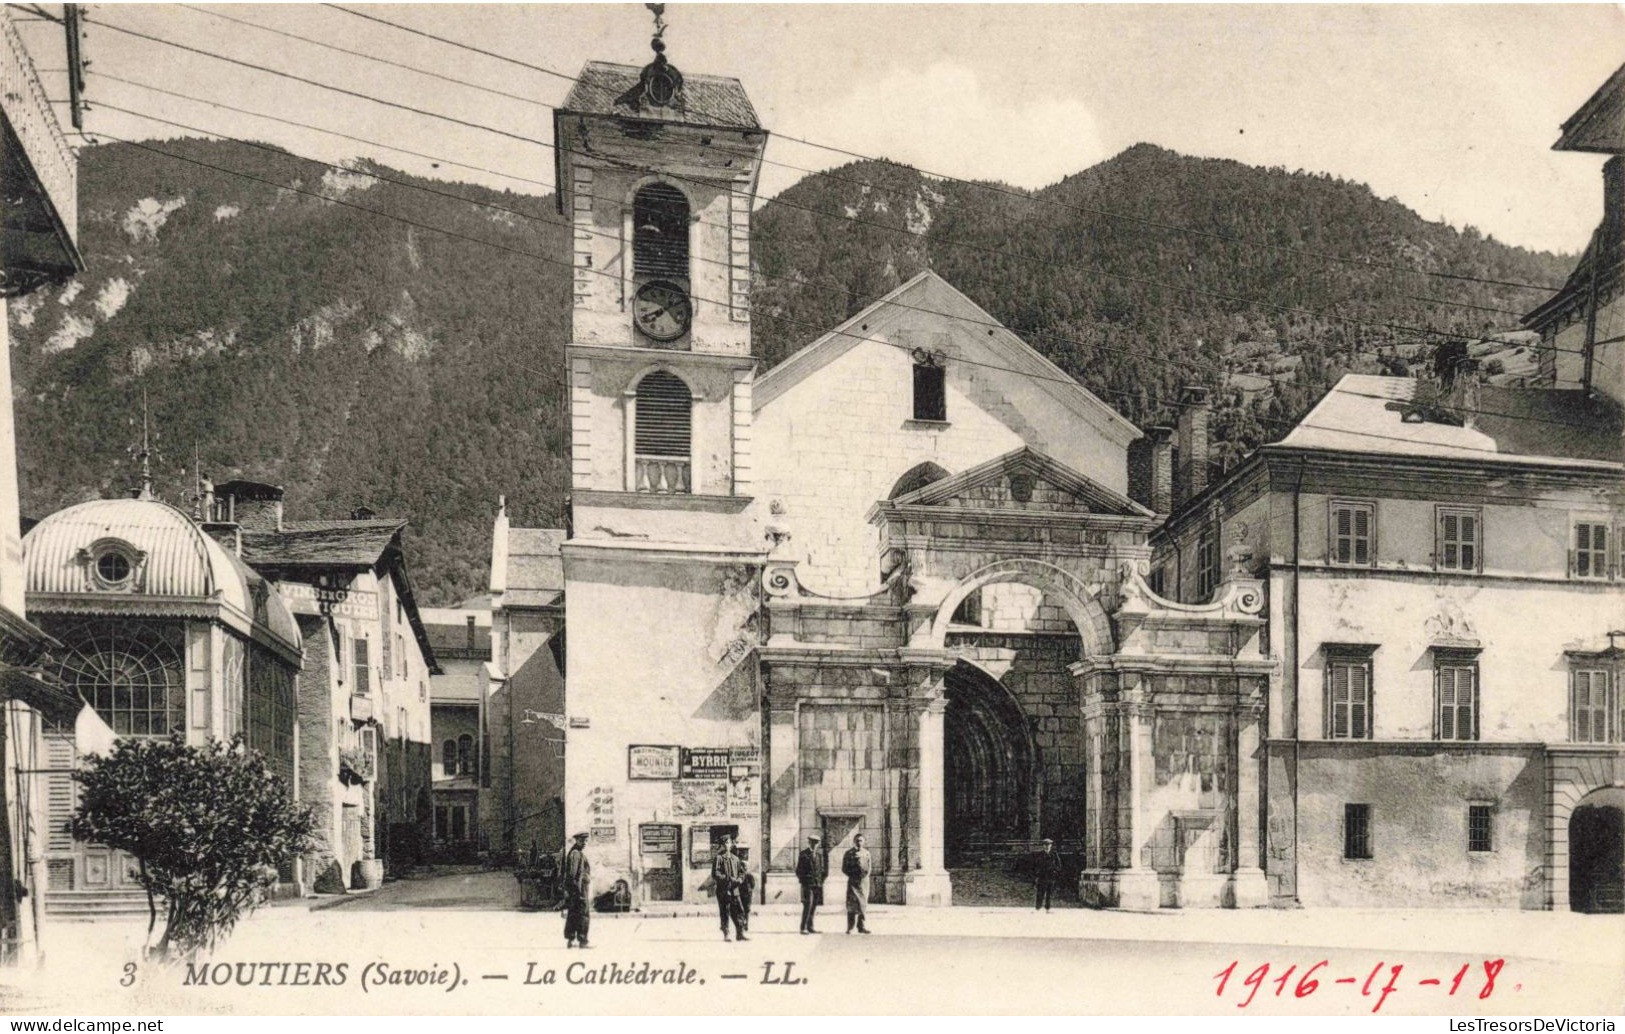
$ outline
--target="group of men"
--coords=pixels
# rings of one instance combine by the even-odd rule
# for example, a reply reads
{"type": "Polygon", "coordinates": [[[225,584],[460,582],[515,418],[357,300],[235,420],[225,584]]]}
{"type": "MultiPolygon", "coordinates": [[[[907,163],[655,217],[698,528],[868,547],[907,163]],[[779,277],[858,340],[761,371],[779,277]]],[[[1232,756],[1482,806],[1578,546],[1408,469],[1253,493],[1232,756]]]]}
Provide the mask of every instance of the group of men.
{"type": "MultiPolygon", "coordinates": [[[[733,837],[722,837],[713,860],[711,876],[724,940],[746,941],[754,879],[744,859],[734,851],[733,837]]],[[[566,915],[565,932],[567,947],[587,948],[590,919],[591,866],[585,852],[588,833],[577,833],[562,865],[563,898],[566,915]]],[[[870,893],[873,860],[860,833],[842,857],[841,872],[846,878],[847,933],[869,934],[866,907],[870,893]]],[[[815,913],[823,903],[823,887],[828,875],[828,856],[821,848],[821,837],[813,833],[798,858],[796,868],[802,903],[800,933],[816,935],[815,913]]],[[[1062,878],[1062,863],[1047,837],[1032,864],[1037,908],[1049,912],[1055,887],[1062,878]]]]}

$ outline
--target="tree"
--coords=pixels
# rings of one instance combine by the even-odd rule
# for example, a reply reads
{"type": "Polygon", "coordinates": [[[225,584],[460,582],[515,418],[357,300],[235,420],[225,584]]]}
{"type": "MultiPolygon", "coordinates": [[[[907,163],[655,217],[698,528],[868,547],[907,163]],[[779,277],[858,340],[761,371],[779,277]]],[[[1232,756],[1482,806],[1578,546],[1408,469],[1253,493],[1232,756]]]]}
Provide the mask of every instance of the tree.
{"type": "Polygon", "coordinates": [[[149,904],[149,941],[157,921],[157,899],[162,898],[166,911],[165,930],[153,953],[160,957],[185,956],[213,947],[275,885],[277,868],[309,848],[315,821],[307,809],[295,803],[282,779],[271,770],[260,752],[245,750],[239,737],[191,748],[179,733],[166,740],[122,738],[107,755],[91,755],[73,777],[80,785],[80,802],[70,827],[75,838],[129,853],[139,864],[138,882],[146,890],[149,904]]]}

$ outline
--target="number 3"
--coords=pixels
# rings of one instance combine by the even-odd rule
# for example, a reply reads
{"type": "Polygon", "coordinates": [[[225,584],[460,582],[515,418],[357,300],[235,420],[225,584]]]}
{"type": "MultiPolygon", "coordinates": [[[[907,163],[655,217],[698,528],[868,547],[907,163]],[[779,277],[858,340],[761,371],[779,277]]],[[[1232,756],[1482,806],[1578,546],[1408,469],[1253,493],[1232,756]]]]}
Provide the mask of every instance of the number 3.
{"type": "Polygon", "coordinates": [[[120,986],[127,987],[132,986],[135,981],[137,969],[137,965],[133,962],[129,962],[124,965],[123,970],[123,975],[119,982],[120,986]]]}

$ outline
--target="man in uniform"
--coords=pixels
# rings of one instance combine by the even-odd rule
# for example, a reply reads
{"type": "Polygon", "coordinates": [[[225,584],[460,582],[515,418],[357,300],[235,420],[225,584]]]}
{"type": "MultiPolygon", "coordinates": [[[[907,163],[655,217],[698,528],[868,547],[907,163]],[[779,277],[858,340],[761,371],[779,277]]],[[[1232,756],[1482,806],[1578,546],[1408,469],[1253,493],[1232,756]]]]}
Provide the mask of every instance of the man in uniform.
{"type": "Polygon", "coordinates": [[[1036,894],[1035,910],[1041,909],[1047,912],[1051,910],[1051,900],[1055,885],[1061,881],[1062,867],[1060,859],[1053,848],[1053,839],[1045,838],[1042,842],[1042,848],[1032,859],[1032,871],[1036,894]]]}
{"type": "Polygon", "coordinates": [[[747,872],[743,861],[733,851],[733,841],[731,836],[724,836],[720,842],[713,862],[712,877],[717,898],[721,927],[725,942],[730,940],[729,924],[731,920],[738,941],[747,941],[745,919],[740,896],[746,883],[747,872]]]}
{"type": "Polygon", "coordinates": [[[866,905],[869,894],[872,869],[872,859],[870,853],[864,846],[864,836],[858,833],[854,838],[853,845],[843,856],[842,871],[848,881],[846,895],[847,919],[847,934],[851,933],[855,926],[860,934],[869,934],[866,924],[866,905]]]}
{"type": "Polygon", "coordinates": [[[801,851],[797,862],[796,873],[801,890],[802,909],[801,934],[812,934],[817,932],[814,927],[814,919],[816,908],[823,903],[823,885],[827,875],[828,861],[820,846],[820,837],[815,834],[808,837],[809,846],[801,851]]]}
{"type": "Polygon", "coordinates": [[[584,852],[589,834],[581,832],[574,835],[573,844],[565,856],[562,875],[566,913],[565,934],[568,948],[575,947],[578,941],[581,948],[588,948],[588,934],[590,922],[591,882],[591,865],[584,852]]]}

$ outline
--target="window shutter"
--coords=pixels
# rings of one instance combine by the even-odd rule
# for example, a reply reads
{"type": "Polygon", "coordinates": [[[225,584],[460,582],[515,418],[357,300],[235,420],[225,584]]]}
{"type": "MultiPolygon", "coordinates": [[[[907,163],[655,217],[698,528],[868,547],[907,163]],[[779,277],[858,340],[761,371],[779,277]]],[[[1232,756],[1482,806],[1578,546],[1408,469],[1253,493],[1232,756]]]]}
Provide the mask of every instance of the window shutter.
{"type": "Polygon", "coordinates": [[[673,374],[660,370],[649,374],[639,383],[636,400],[635,450],[638,455],[686,459],[690,457],[692,413],[692,397],[687,386],[673,374]]]}
{"type": "Polygon", "coordinates": [[[1370,512],[1362,508],[1354,510],[1355,544],[1355,555],[1354,562],[1358,564],[1365,564],[1370,562],[1370,512]]]}
{"type": "Polygon", "coordinates": [[[1369,692],[1367,681],[1367,669],[1363,663],[1347,665],[1347,669],[1350,687],[1350,736],[1357,739],[1369,738],[1371,734],[1368,712],[1369,692]]]}
{"type": "Polygon", "coordinates": [[[1350,735],[1349,726],[1350,713],[1349,700],[1349,665],[1339,662],[1333,662],[1331,666],[1331,737],[1336,739],[1345,738],[1350,735]]]}

